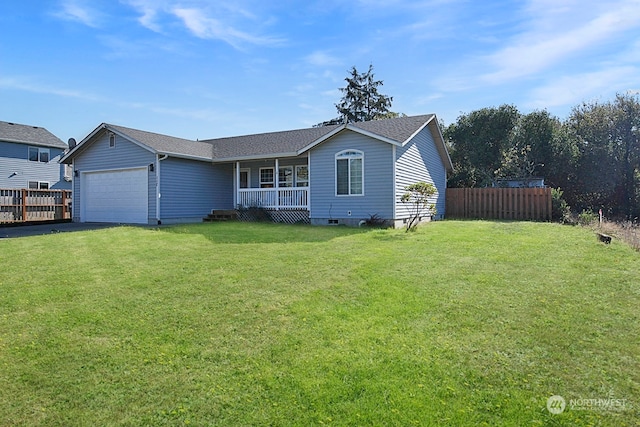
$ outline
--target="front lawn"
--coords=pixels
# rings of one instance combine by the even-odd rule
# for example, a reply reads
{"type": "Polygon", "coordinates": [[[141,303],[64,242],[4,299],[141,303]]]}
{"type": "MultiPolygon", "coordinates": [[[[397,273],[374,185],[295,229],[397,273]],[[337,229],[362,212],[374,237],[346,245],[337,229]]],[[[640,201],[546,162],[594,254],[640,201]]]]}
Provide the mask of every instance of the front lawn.
{"type": "Polygon", "coordinates": [[[239,223],[197,224],[156,229],[131,227],[0,240],[0,425],[61,426],[103,425],[288,426],[333,425],[337,426],[478,425],[638,426],[640,409],[640,255],[619,240],[604,246],[587,229],[544,223],[461,221],[443,221],[422,226],[417,232],[239,223]],[[555,394],[565,398],[566,410],[557,416],[547,411],[547,399],[555,394]]]}

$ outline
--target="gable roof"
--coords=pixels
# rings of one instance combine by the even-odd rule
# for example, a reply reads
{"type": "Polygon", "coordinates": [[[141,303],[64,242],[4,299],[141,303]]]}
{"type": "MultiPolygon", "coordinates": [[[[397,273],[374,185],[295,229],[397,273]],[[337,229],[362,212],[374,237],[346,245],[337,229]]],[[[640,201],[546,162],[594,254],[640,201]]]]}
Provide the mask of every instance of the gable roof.
{"type": "Polygon", "coordinates": [[[94,137],[102,132],[112,132],[155,154],[168,155],[199,160],[208,161],[212,161],[212,146],[209,144],[171,136],[105,123],[102,123],[61,159],[60,163],[68,163],[72,157],[83,151],[91,142],[94,137]]]}
{"type": "Polygon", "coordinates": [[[214,161],[234,161],[243,159],[299,155],[316,145],[344,130],[351,130],[392,144],[403,145],[415,134],[436,117],[432,114],[425,115],[378,120],[320,127],[233,137],[207,140],[203,140],[213,145],[214,161]]]}
{"type": "Polygon", "coordinates": [[[195,141],[104,123],[99,126],[73,149],[62,158],[60,162],[67,163],[73,157],[84,149],[97,134],[103,131],[113,132],[154,153],[214,162],[226,162],[243,160],[298,156],[339,133],[348,130],[362,134],[381,141],[400,146],[404,145],[425,127],[429,127],[443,162],[448,170],[452,170],[452,164],[448,154],[434,114],[429,114],[371,121],[267,133],[195,141]]]}
{"type": "Polygon", "coordinates": [[[25,144],[64,149],[68,148],[67,144],[51,133],[46,129],[42,127],[18,124],[8,122],[0,121],[0,141],[25,144]]]}
{"type": "Polygon", "coordinates": [[[329,126],[285,131],[206,140],[203,141],[209,143],[213,146],[213,160],[224,161],[247,158],[260,157],[296,156],[301,149],[317,140],[324,138],[343,127],[342,125],[333,125],[329,126]]]}
{"type": "Polygon", "coordinates": [[[212,160],[212,144],[175,137],[109,124],[104,124],[103,128],[109,130],[137,143],[152,149],[152,151],[158,154],[166,154],[181,157],[199,158],[205,160],[212,160]]]}

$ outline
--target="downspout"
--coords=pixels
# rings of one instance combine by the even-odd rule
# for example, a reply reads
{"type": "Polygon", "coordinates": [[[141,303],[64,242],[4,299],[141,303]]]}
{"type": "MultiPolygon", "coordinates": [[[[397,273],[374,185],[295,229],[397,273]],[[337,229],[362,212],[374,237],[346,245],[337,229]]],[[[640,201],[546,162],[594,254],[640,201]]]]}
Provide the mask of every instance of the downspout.
{"type": "Polygon", "coordinates": [[[156,216],[157,224],[161,226],[160,209],[160,200],[161,196],[160,187],[160,162],[168,158],[167,154],[162,155],[162,158],[158,153],[155,171],[156,175],[156,216]]]}
{"type": "MultiPolygon", "coordinates": [[[[238,209],[240,202],[240,161],[237,161],[235,165],[235,180],[234,187],[235,185],[234,200],[234,207],[238,209]]],[[[247,185],[250,186],[250,184],[247,185]]]]}
{"type": "Polygon", "coordinates": [[[275,162],[274,180],[275,194],[275,202],[274,200],[276,210],[279,210],[279,159],[277,158],[276,157],[275,162]]]}
{"type": "Polygon", "coordinates": [[[397,146],[392,144],[392,163],[393,185],[393,193],[392,197],[393,199],[392,212],[394,227],[395,229],[395,223],[397,219],[397,214],[398,214],[397,210],[398,206],[397,193],[397,180],[398,180],[396,167],[397,155],[397,146]]]}

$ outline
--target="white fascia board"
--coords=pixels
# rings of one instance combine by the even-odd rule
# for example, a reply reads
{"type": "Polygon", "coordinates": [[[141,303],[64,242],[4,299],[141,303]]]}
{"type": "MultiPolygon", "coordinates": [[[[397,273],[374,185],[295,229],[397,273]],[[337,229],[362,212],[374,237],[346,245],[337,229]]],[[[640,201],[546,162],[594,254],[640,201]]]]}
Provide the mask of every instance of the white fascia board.
{"type": "Polygon", "coordinates": [[[170,157],[180,158],[192,160],[211,162],[212,158],[208,157],[192,156],[190,155],[165,151],[158,151],[157,154],[160,155],[166,155],[170,157]]]}
{"type": "Polygon", "coordinates": [[[424,123],[408,138],[403,142],[402,141],[401,146],[404,146],[426,127],[428,126],[431,121],[435,118],[434,114],[431,118],[424,123]]]}
{"type": "Polygon", "coordinates": [[[453,165],[448,151],[439,125],[437,121],[436,115],[433,115],[433,118],[426,123],[428,124],[433,121],[433,125],[434,125],[437,131],[437,135],[439,142],[441,146],[441,150],[446,154],[446,158],[442,159],[447,163],[444,169],[452,171],[453,169],[453,165]]]}
{"type": "Polygon", "coordinates": [[[350,130],[371,138],[397,146],[402,146],[402,143],[394,140],[362,129],[351,125],[347,123],[346,129],[350,130]]]}
{"type": "Polygon", "coordinates": [[[325,141],[345,129],[347,129],[347,126],[348,125],[344,124],[339,126],[335,129],[327,134],[321,137],[304,147],[298,150],[297,154],[301,154],[307,151],[325,141]]]}
{"type": "Polygon", "coordinates": [[[59,161],[59,163],[64,163],[69,157],[74,156],[77,152],[82,151],[89,140],[91,140],[98,132],[106,127],[106,123],[103,123],[97,127],[88,135],[81,141],[72,149],[62,157],[59,161]]]}
{"type": "Polygon", "coordinates": [[[257,155],[241,156],[222,158],[214,158],[212,163],[224,163],[240,161],[256,160],[269,159],[281,158],[290,157],[298,157],[301,153],[294,152],[290,153],[279,153],[263,155],[257,155]]]}
{"type": "Polygon", "coordinates": [[[127,135],[109,127],[110,126],[106,125],[105,124],[104,129],[108,131],[118,135],[123,138],[148,151],[154,154],[158,154],[158,152],[154,149],[134,139],[127,135]]]}
{"type": "Polygon", "coordinates": [[[69,158],[73,156],[77,153],[82,151],[85,147],[100,131],[105,130],[113,133],[118,135],[123,138],[148,151],[154,154],[158,154],[155,150],[148,146],[114,129],[110,128],[108,124],[104,123],[100,125],[79,143],[75,148],[71,150],[59,160],[59,163],[63,163],[69,158]]]}

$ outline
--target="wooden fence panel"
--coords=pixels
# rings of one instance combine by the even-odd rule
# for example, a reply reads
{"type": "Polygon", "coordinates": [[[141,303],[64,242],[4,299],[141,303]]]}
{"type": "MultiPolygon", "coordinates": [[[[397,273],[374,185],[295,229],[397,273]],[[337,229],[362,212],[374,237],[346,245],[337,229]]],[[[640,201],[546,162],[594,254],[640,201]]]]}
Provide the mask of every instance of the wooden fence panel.
{"type": "Polygon", "coordinates": [[[446,217],[451,218],[522,220],[551,221],[551,188],[446,188],[446,217]]]}
{"type": "Polygon", "coordinates": [[[47,190],[25,189],[0,189],[0,224],[7,223],[33,222],[71,219],[71,203],[72,199],[70,190],[47,190]]]}

